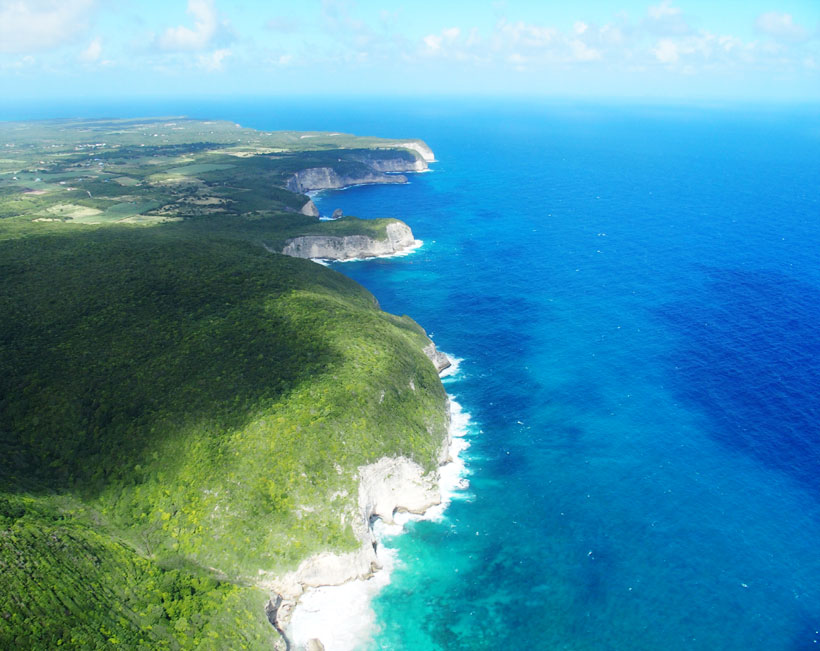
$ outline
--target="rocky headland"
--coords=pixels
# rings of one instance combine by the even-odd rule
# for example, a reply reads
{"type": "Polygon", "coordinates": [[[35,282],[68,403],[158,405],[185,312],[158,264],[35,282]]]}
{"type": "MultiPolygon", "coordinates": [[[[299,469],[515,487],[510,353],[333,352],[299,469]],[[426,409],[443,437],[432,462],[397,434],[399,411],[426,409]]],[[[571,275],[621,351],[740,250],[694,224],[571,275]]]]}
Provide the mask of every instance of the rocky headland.
{"type": "Polygon", "coordinates": [[[421,172],[428,169],[428,162],[435,159],[428,145],[420,142],[399,143],[400,149],[357,150],[347,154],[344,160],[339,159],[338,164],[311,167],[297,171],[286,180],[286,188],[292,192],[303,193],[342,188],[361,184],[400,184],[408,182],[403,173],[421,172]]]}
{"type": "Polygon", "coordinates": [[[332,189],[339,189],[355,185],[368,184],[402,184],[407,182],[407,177],[399,174],[388,174],[377,171],[369,167],[363,170],[359,169],[347,173],[339,171],[331,167],[317,167],[300,170],[287,180],[286,188],[292,192],[303,193],[332,189]]]}
{"type": "MultiPolygon", "coordinates": [[[[279,577],[262,576],[260,584],[271,589],[271,598],[265,609],[269,620],[282,637],[277,649],[290,651],[295,648],[288,634],[288,627],[295,608],[303,594],[312,588],[341,585],[349,582],[366,580],[382,568],[377,552],[378,542],[373,530],[374,520],[379,519],[388,524],[395,524],[394,516],[400,512],[420,515],[443,502],[439,482],[441,468],[452,461],[455,455],[452,447],[453,439],[448,426],[448,432],[441,445],[438,462],[440,468],[428,473],[418,464],[406,457],[384,457],[373,463],[358,468],[358,498],[356,511],[347,515],[360,546],[356,551],[341,554],[322,552],[303,561],[297,569],[279,577]]],[[[450,366],[450,360],[431,342],[422,350],[439,371],[450,366]]],[[[324,647],[319,639],[311,639],[309,643],[320,649],[324,647]]]]}
{"type": "Polygon", "coordinates": [[[403,222],[396,220],[386,225],[384,238],[376,238],[361,234],[343,235],[304,235],[288,239],[281,252],[292,257],[341,261],[345,260],[395,255],[418,247],[419,243],[414,237],[409,227],[403,222]]]}

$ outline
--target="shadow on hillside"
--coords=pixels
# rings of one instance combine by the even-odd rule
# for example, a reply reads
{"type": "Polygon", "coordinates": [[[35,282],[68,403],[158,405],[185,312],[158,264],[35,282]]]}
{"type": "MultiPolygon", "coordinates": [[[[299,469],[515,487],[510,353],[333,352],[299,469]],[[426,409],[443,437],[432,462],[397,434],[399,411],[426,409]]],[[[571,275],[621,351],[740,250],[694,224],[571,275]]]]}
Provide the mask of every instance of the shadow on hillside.
{"type": "Polygon", "coordinates": [[[321,319],[310,331],[294,326],[296,304],[277,300],[295,290],[326,288],[371,305],[372,297],[347,278],[309,262],[271,255],[247,242],[181,237],[177,229],[145,229],[76,231],[0,242],[0,485],[9,490],[77,490],[92,496],[111,482],[136,482],[135,468],[151,462],[170,437],[181,437],[177,445],[186,446],[185,433],[205,422],[215,443],[307,380],[330,369],[340,357],[324,342],[321,319]]]}

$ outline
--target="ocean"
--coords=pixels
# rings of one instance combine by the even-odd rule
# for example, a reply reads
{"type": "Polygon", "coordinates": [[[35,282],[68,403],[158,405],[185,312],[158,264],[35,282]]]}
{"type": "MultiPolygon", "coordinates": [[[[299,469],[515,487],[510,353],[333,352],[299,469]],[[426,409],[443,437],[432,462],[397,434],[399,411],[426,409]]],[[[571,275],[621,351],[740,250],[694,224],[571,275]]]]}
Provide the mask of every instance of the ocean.
{"type": "MultiPolygon", "coordinates": [[[[396,566],[371,605],[376,617],[360,649],[696,649],[797,650],[820,645],[820,109],[810,107],[692,106],[414,99],[395,100],[165,102],[73,108],[76,115],[188,114],[192,117],[225,118],[261,129],[322,129],[425,140],[438,156],[429,173],[413,175],[408,185],[361,187],[323,194],[316,200],[322,212],[403,219],[425,244],[410,256],[333,265],[374,292],[384,310],[412,316],[431,334],[440,349],[461,359],[458,371],[444,382],[469,417],[466,487],[438,520],[409,522],[404,535],[390,539],[396,566]]],[[[39,117],[5,109],[0,117],[39,117]]]]}

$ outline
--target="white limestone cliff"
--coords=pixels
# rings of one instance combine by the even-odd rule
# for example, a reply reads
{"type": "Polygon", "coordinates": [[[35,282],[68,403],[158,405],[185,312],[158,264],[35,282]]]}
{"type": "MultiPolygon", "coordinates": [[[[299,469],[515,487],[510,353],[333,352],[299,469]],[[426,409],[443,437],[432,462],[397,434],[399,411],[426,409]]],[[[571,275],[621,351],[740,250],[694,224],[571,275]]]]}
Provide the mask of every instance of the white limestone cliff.
{"type": "Polygon", "coordinates": [[[414,237],[409,227],[401,221],[394,221],[387,225],[385,238],[377,239],[364,235],[346,235],[342,236],[320,235],[307,235],[295,237],[286,241],[281,253],[294,257],[316,259],[343,260],[394,255],[417,247],[419,243],[414,237]]]}
{"type": "Polygon", "coordinates": [[[340,173],[330,167],[317,167],[300,170],[287,180],[286,186],[289,191],[303,194],[309,192],[332,189],[338,189],[354,185],[367,184],[401,184],[407,182],[407,178],[399,174],[388,174],[369,168],[357,173],[340,173]]]}

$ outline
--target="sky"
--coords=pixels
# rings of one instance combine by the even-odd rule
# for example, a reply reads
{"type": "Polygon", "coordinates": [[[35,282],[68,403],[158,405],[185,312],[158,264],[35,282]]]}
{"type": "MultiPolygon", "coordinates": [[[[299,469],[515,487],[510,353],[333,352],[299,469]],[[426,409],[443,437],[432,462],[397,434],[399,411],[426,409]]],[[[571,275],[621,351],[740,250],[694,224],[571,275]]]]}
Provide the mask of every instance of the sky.
{"type": "Polygon", "coordinates": [[[484,2],[480,0],[289,0],[0,0],[0,98],[34,99],[135,97],[154,96],[452,95],[565,97],[629,99],[688,99],[796,102],[820,102],[820,0],[501,0],[484,2]]]}

